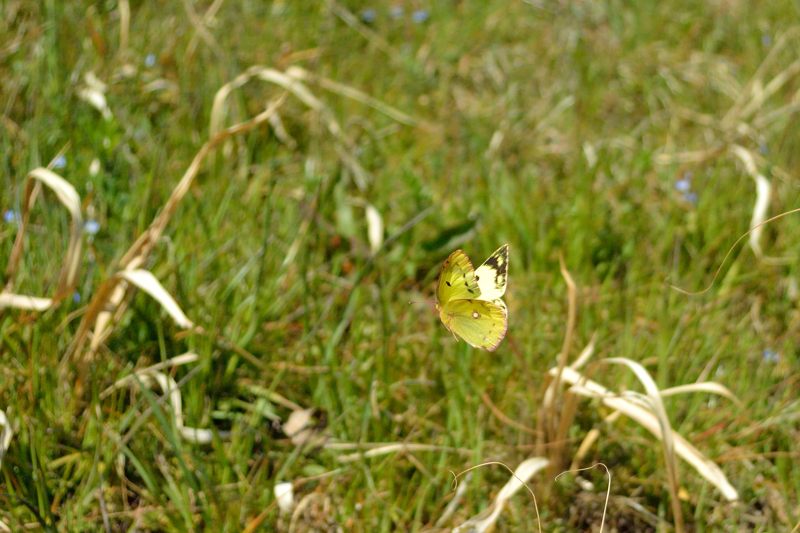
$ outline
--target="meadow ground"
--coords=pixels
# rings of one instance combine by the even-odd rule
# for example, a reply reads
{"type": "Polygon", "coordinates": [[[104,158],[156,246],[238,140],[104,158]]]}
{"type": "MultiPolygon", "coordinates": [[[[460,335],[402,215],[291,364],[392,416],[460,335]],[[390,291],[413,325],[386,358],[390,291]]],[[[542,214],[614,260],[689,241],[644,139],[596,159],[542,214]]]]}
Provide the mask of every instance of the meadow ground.
{"type": "Polygon", "coordinates": [[[765,225],[727,252],[754,223],[799,206],[797,115],[800,105],[800,34],[796,2],[582,1],[311,2],[246,0],[116,1],[0,1],[0,261],[4,291],[0,298],[0,520],[6,530],[112,531],[433,530],[487,525],[471,518],[504,507],[493,527],[503,531],[536,531],[539,523],[531,494],[522,489],[503,501],[515,482],[503,465],[489,464],[463,475],[454,489],[453,474],[488,461],[546,469],[520,473],[535,493],[543,531],[599,530],[609,478],[601,467],[556,478],[561,471],[604,463],[612,475],[604,531],[788,531],[800,521],[798,315],[799,213],[765,225]],[[508,336],[493,354],[456,342],[430,308],[440,264],[457,247],[478,262],[506,241],[511,246],[508,336]]]}

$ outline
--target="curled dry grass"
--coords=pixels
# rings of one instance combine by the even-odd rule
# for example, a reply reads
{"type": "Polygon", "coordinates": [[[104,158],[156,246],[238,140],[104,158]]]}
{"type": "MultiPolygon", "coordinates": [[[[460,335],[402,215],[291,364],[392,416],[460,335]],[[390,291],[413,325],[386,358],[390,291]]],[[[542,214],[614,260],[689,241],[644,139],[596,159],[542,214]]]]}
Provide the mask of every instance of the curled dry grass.
{"type": "Polygon", "coordinates": [[[177,382],[170,376],[161,371],[161,369],[168,368],[190,363],[197,362],[198,356],[193,353],[186,353],[150,367],[139,370],[134,373],[119,380],[101,394],[101,398],[105,398],[116,390],[123,388],[133,388],[154,385],[158,385],[162,392],[169,402],[172,419],[180,436],[188,442],[196,444],[209,444],[213,438],[213,432],[207,429],[201,429],[185,426],[181,393],[177,382]]]}
{"type": "MultiPolygon", "coordinates": [[[[616,420],[618,413],[630,417],[661,441],[673,515],[674,525],[678,532],[685,529],[679,496],[679,478],[677,457],[684,459],[703,477],[715,486],[727,501],[738,500],[738,494],[719,467],[706,457],[683,437],[672,429],[670,420],[662,401],[663,397],[689,392],[702,392],[720,395],[738,404],[739,400],[729,390],[719,383],[707,382],[679,386],[661,391],[643,365],[628,358],[614,357],[601,360],[603,364],[622,365],[631,370],[644,387],[645,394],[625,390],[614,393],[578,371],[589,361],[595,350],[595,339],[591,341],[572,364],[567,364],[567,358],[576,322],[577,308],[577,287],[562,262],[562,272],[568,288],[568,314],[564,345],[558,359],[558,365],[547,372],[552,380],[545,390],[540,420],[551,420],[550,425],[544,424],[545,432],[550,431],[556,444],[550,457],[562,461],[566,454],[566,429],[571,425],[575,414],[575,395],[602,400],[601,404],[614,410],[613,414],[606,417],[607,423],[616,420]],[[565,398],[559,393],[563,383],[571,386],[567,389],[571,394],[565,398]]],[[[599,430],[590,430],[575,453],[570,470],[578,469],[580,460],[600,436],[599,430]]]]}
{"type": "MultiPolygon", "coordinates": [[[[800,94],[795,93],[790,102],[775,109],[767,109],[766,104],[773,98],[793,79],[800,75],[800,60],[795,60],[776,73],[772,78],[768,78],[770,70],[774,68],[781,54],[791,47],[800,35],[800,28],[795,27],[779,37],[746,85],[741,88],[731,86],[729,90],[734,97],[732,105],[721,117],[712,117],[691,111],[684,110],[681,115],[688,123],[702,127],[708,134],[708,148],[683,151],[663,150],[654,160],[661,165],[706,163],[725,156],[733,156],[742,164],[747,174],[754,180],[756,197],[751,218],[749,244],[756,257],[770,264],[784,264],[791,259],[770,257],[764,254],[761,243],[764,223],[767,219],[773,186],[770,180],[758,168],[767,162],[757,162],[757,157],[745,145],[757,140],[762,131],[780,119],[785,120],[800,111],[800,94]]],[[[786,178],[789,174],[773,164],[772,173],[786,178]]]]}
{"type": "Polygon", "coordinates": [[[20,226],[6,268],[7,283],[0,295],[0,309],[7,307],[41,311],[47,310],[72,293],[78,279],[78,270],[81,259],[82,232],[83,222],[81,210],[80,198],[75,188],[62,177],[47,168],[36,168],[27,175],[25,181],[20,226]],[[31,210],[41,192],[42,185],[46,186],[55,194],[59,201],[69,212],[71,220],[68,246],[63,258],[61,270],[53,296],[47,298],[25,295],[14,294],[11,290],[16,272],[24,250],[25,237],[31,210]]]}
{"type": "MultiPolygon", "coordinates": [[[[524,460],[512,473],[509,480],[498,493],[494,500],[484,511],[453,528],[453,533],[465,533],[469,532],[484,533],[493,529],[508,500],[524,487],[528,489],[534,502],[539,530],[542,531],[535,494],[526,484],[536,473],[545,469],[550,461],[541,457],[535,457],[524,460]]],[[[482,466],[494,463],[486,463],[482,466]]]]}
{"type": "MultiPolygon", "coordinates": [[[[162,209],[150,225],[134,243],[123,256],[120,262],[120,271],[136,271],[145,263],[181,201],[189,190],[203,163],[210,153],[230,137],[249,131],[264,123],[280,106],[284,99],[280,97],[269,105],[265,110],[249,120],[232,126],[218,132],[201,147],[181,179],[176,186],[162,209]]],[[[94,322],[90,346],[87,356],[80,359],[91,359],[100,345],[112,332],[111,324],[118,322],[127,307],[124,302],[127,291],[127,283],[122,276],[113,276],[102,284],[90,303],[86,312],[79,326],[68,354],[69,359],[81,353],[94,322]]]]}

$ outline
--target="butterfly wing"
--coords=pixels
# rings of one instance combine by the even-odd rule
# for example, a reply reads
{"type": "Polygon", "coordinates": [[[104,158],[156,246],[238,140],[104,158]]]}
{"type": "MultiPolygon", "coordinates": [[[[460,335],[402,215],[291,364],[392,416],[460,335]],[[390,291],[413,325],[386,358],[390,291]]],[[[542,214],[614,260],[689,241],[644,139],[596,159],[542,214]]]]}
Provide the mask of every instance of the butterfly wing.
{"type": "Polygon", "coordinates": [[[502,300],[489,301],[474,299],[450,300],[440,308],[440,318],[448,329],[474,347],[492,351],[496,349],[506,334],[507,328],[507,308],[502,300]]]}
{"type": "Polygon", "coordinates": [[[499,299],[504,295],[506,289],[508,268],[509,250],[509,244],[504,244],[489,257],[475,272],[475,279],[479,287],[481,300],[492,301],[499,299]]]}
{"type": "Polygon", "coordinates": [[[468,299],[478,298],[480,295],[480,290],[475,279],[475,271],[471,262],[464,252],[460,250],[456,250],[447,258],[443,264],[439,279],[437,291],[437,298],[441,307],[451,300],[468,299]]]}

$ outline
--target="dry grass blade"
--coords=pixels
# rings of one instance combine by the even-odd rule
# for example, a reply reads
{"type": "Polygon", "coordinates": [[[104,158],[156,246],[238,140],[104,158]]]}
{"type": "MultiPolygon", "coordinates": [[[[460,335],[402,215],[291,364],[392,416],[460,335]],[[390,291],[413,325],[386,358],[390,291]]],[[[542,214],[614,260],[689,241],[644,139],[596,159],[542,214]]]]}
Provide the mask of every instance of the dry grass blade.
{"type": "Polygon", "coordinates": [[[317,83],[320,87],[371,107],[398,122],[410,126],[416,126],[420,125],[419,121],[413,117],[363,92],[325,77],[315,76],[310,73],[301,67],[293,66],[286,69],[287,75],[298,80],[317,83]]]}
{"type": "MultiPolygon", "coordinates": [[[[542,407],[542,416],[555,410],[554,405],[557,395],[559,387],[557,385],[560,381],[561,372],[557,370],[555,374],[551,373],[554,378],[547,387],[543,396],[542,407]]],[[[587,363],[594,353],[596,336],[596,332],[587,346],[582,351],[578,358],[568,367],[575,369],[579,368],[587,363]]],[[[540,415],[538,424],[539,432],[544,425],[540,415]]],[[[568,282],[568,287],[570,291],[575,292],[574,282],[570,285],[568,282]]],[[[561,356],[558,357],[559,365],[556,370],[561,368],[561,356]]],[[[570,295],[568,302],[574,302],[574,297],[570,295]]],[[[574,312],[570,311],[567,313],[570,315],[574,312]]]]}
{"type": "Polygon", "coordinates": [[[710,148],[692,151],[678,152],[662,152],[655,155],[654,162],[659,165],[698,165],[718,157],[724,150],[724,146],[715,146],[710,148]]]}
{"type": "Polygon", "coordinates": [[[753,119],[753,125],[756,130],[765,128],[778,119],[787,119],[800,110],[800,101],[798,101],[798,94],[796,93],[792,100],[792,102],[767,112],[762,113],[753,119]]]}
{"type": "Polygon", "coordinates": [[[1,468],[4,456],[9,447],[13,437],[13,431],[11,424],[3,410],[0,410],[0,426],[2,426],[2,430],[0,430],[0,466],[1,468]]]}
{"type": "Polygon", "coordinates": [[[0,309],[7,308],[12,308],[35,311],[44,311],[51,307],[53,300],[49,298],[43,298],[17,294],[6,292],[0,293],[0,309]]]}
{"type": "Polygon", "coordinates": [[[763,81],[767,70],[772,64],[782,50],[788,45],[789,41],[795,38],[800,32],[800,28],[794,27],[779,37],[757,69],[745,88],[740,92],[736,101],[722,120],[722,124],[727,127],[736,122],[745,114],[741,111],[745,108],[752,108],[752,101],[757,98],[757,93],[766,91],[757,89],[764,86],[763,81]]]}
{"type": "Polygon", "coordinates": [[[120,28],[120,37],[119,52],[123,53],[128,49],[130,26],[130,9],[129,0],[119,0],[118,4],[120,28]]]}
{"type": "Polygon", "coordinates": [[[251,80],[256,79],[280,86],[296,97],[307,106],[318,113],[325,125],[337,144],[334,148],[342,161],[352,172],[355,183],[361,190],[365,189],[370,178],[369,174],[360,164],[353,154],[355,151],[352,143],[345,135],[344,131],[327,106],[312,93],[300,80],[275,69],[261,66],[253,66],[219,89],[213,100],[209,129],[212,135],[221,129],[224,119],[226,101],[231,92],[243,86],[251,80]]]}
{"type": "Polygon", "coordinates": [[[105,120],[110,120],[114,117],[108,105],[105,95],[107,88],[106,84],[99,80],[92,72],[88,72],[84,77],[85,85],[77,91],[78,96],[83,100],[99,111],[105,120]]]}
{"type": "Polygon", "coordinates": [[[468,489],[469,483],[472,477],[472,473],[468,473],[463,481],[459,482],[454,495],[450,502],[446,506],[444,511],[435,523],[435,527],[443,527],[449,520],[455,511],[456,511],[468,489]]]}
{"type": "MultiPolygon", "coordinates": [[[[405,453],[425,451],[452,452],[463,454],[470,454],[470,451],[461,449],[429,444],[413,443],[393,443],[375,447],[366,451],[338,456],[337,460],[343,463],[354,462],[362,459],[375,457],[392,453],[405,453]]],[[[332,443],[325,446],[328,449],[342,449],[338,446],[345,443],[332,443]]]]}
{"type": "MultiPolygon", "coordinates": [[[[199,150],[162,209],[156,216],[150,225],[128,250],[120,261],[122,270],[134,270],[143,265],[162,234],[181,201],[189,190],[201,167],[208,155],[230,137],[249,131],[266,122],[284,102],[283,96],[270,103],[266,109],[248,121],[238,123],[216,133],[199,150]]],[[[119,318],[125,310],[123,303],[127,290],[127,284],[117,276],[112,276],[100,288],[92,299],[76,333],[65,360],[70,358],[81,351],[86,341],[92,324],[94,323],[94,332],[88,358],[91,358],[99,346],[111,331],[109,326],[113,323],[112,316],[119,318]]]]}
{"type": "Polygon", "coordinates": [[[533,435],[537,435],[536,430],[528,427],[512,419],[500,410],[492,401],[489,395],[485,391],[481,393],[481,398],[484,403],[490,410],[494,416],[502,422],[523,432],[533,435]]]}
{"type": "MultiPolygon", "coordinates": [[[[190,352],[185,353],[140,370],[138,372],[142,374],[147,374],[160,371],[167,368],[171,368],[197,361],[199,357],[196,353],[190,352]]],[[[128,386],[135,382],[135,376],[132,374],[119,380],[105,390],[100,394],[100,398],[104,399],[117,389],[128,386]]]]}
{"type": "Polygon", "coordinates": [[[165,310],[175,322],[180,327],[187,329],[194,326],[193,322],[187,317],[174,299],[164,288],[158,280],[151,272],[141,269],[125,270],[117,274],[128,282],[144,291],[157,301],[165,310]]]}
{"type": "Polygon", "coordinates": [[[292,482],[284,482],[275,484],[274,489],[274,495],[280,511],[283,515],[291,511],[294,505],[294,491],[292,482]]]}
{"type": "Polygon", "coordinates": [[[600,466],[605,470],[608,479],[606,495],[601,522],[600,525],[599,532],[603,533],[608,506],[611,494],[611,489],[612,477],[611,472],[607,466],[603,463],[597,463],[591,466],[580,468],[574,468],[559,474],[555,479],[556,481],[563,476],[569,473],[578,473],[584,471],[593,469],[600,466]]]}
{"type": "MultiPolygon", "coordinates": [[[[94,334],[91,339],[91,352],[94,353],[110,334],[112,328],[108,326],[114,322],[114,314],[119,318],[124,310],[124,306],[119,305],[127,293],[127,283],[118,276],[113,276],[102,286],[90,303],[81,325],[90,323],[91,318],[95,318],[94,334]],[[105,298],[100,297],[107,294],[105,298]]],[[[82,339],[80,327],[76,339],[75,343],[82,339]]]]}
{"type": "MultiPolygon", "coordinates": [[[[586,434],[574,456],[569,470],[577,470],[590,449],[599,438],[600,436],[600,430],[596,428],[593,428],[586,434]]],[[[619,411],[615,411],[604,418],[603,422],[608,425],[611,424],[618,419],[621,415],[619,411]]]]}
{"type": "Polygon", "coordinates": [[[223,0],[216,0],[208,9],[205,14],[201,17],[196,13],[192,4],[189,0],[184,0],[184,9],[191,23],[195,27],[195,32],[186,50],[186,58],[189,59],[194,55],[198,37],[202,39],[217,56],[221,58],[224,57],[224,53],[216,39],[207,27],[213,19],[216,13],[222,5],[223,0]]]}
{"type": "MultiPolygon", "coordinates": [[[[509,499],[522,487],[527,487],[534,500],[535,507],[536,501],[535,494],[526,484],[535,474],[548,466],[549,462],[546,458],[534,457],[525,460],[512,472],[512,476],[495,498],[492,504],[484,511],[452,529],[455,532],[483,533],[491,530],[494,526],[509,499]]],[[[499,464],[506,466],[501,463],[490,462],[470,468],[469,470],[490,464],[499,464]]],[[[539,519],[539,529],[541,532],[541,523],[539,519]]],[[[538,508],[536,508],[536,514],[538,519],[538,508]]]]}
{"type": "Polygon", "coordinates": [[[723,258],[715,272],[710,283],[704,289],[697,291],[689,291],[670,283],[670,288],[686,295],[693,296],[701,295],[709,291],[713,286],[720,274],[724,266],[734,250],[744,238],[751,234],[754,230],[772,222],[792,214],[800,212],[800,208],[796,208],[776,215],[762,222],[741,235],[731,246],[726,254],[723,258]]]}
{"type": "MultiPolygon", "coordinates": [[[[567,364],[569,353],[571,349],[574,332],[575,328],[577,312],[577,292],[576,285],[571,275],[567,269],[562,256],[559,259],[560,270],[568,289],[568,313],[566,329],[561,352],[558,361],[559,369],[562,370],[567,364]]],[[[556,386],[558,386],[559,376],[556,381],[556,386]]]]}
{"type": "Polygon", "coordinates": [[[629,368],[645,388],[647,400],[658,421],[662,436],[663,450],[671,496],[671,500],[676,529],[679,533],[684,530],[683,518],[679,498],[679,479],[678,468],[674,448],[672,428],[661,398],[660,390],[645,368],[639,363],[626,358],[608,358],[603,361],[607,363],[623,365],[629,368]]]}
{"type": "Polygon", "coordinates": [[[74,290],[80,263],[82,220],[80,197],[74,187],[62,177],[46,168],[40,167],[31,171],[26,178],[23,201],[20,226],[11,252],[6,270],[6,274],[9,278],[3,293],[6,297],[6,303],[21,303],[37,310],[42,310],[45,299],[33,297],[29,300],[21,300],[8,292],[12,286],[13,278],[23,253],[25,233],[30,215],[30,211],[37,198],[41,183],[53,191],[60,202],[69,212],[71,217],[70,236],[67,249],[64,257],[57,287],[50,305],[59,301],[74,290]]]}
{"type": "Polygon", "coordinates": [[[595,349],[597,333],[595,332],[592,336],[589,343],[585,347],[581,352],[574,362],[570,364],[570,367],[577,370],[586,364],[591,358],[594,354],[594,349],[595,349]]]}
{"type": "Polygon", "coordinates": [[[323,430],[324,425],[319,423],[318,416],[318,411],[312,407],[307,409],[297,409],[292,411],[284,424],[282,424],[281,428],[285,435],[289,437],[292,442],[295,446],[308,446],[314,448],[322,445],[329,439],[323,430]]]}
{"type": "Polygon", "coordinates": [[[666,397],[691,392],[702,392],[714,394],[725,397],[741,408],[744,407],[743,403],[727,388],[720,384],[715,382],[702,382],[672,387],[661,390],[660,393],[662,397],[666,397]]]}
{"type": "Polygon", "coordinates": [[[113,391],[125,386],[131,387],[138,382],[147,386],[157,384],[168,398],[176,428],[183,439],[189,442],[200,444],[206,444],[211,442],[213,438],[213,431],[185,426],[182,408],[182,399],[180,390],[175,380],[166,374],[148,369],[138,371],[133,375],[120,380],[109,390],[113,391]]]}
{"type": "MultiPolygon", "coordinates": [[[[755,91],[751,99],[748,103],[742,110],[739,117],[741,120],[745,120],[758,111],[767,99],[773,95],[779,90],[793,77],[800,73],[800,61],[795,61],[777,75],[765,85],[762,89],[755,91]]],[[[760,88],[760,83],[753,86],[760,88]]]]}
{"type": "Polygon", "coordinates": [[[398,65],[403,65],[403,60],[399,53],[395,51],[387,41],[378,33],[361,23],[357,17],[347,9],[334,0],[328,0],[329,9],[343,21],[389,57],[398,65]]]}
{"type": "Polygon", "coordinates": [[[384,228],[383,220],[377,209],[371,204],[366,204],[365,213],[367,222],[368,236],[368,241],[370,245],[370,250],[372,254],[376,254],[383,244],[384,228]]]}
{"type": "Polygon", "coordinates": [[[230,137],[244,133],[253,129],[266,122],[284,102],[284,95],[270,102],[266,109],[251,119],[218,131],[211,131],[211,139],[202,146],[195,156],[179,182],[173,190],[167,202],[148,228],[123,256],[122,263],[126,268],[134,267],[134,261],[138,259],[142,263],[155,245],[178,206],[190,188],[200,169],[202,164],[210,153],[230,137]]]}
{"type": "Polygon", "coordinates": [[[269,123],[272,128],[274,133],[279,140],[292,150],[296,149],[298,145],[297,141],[292,137],[286,129],[280,116],[280,114],[276,113],[270,117],[269,123]]]}
{"type": "MultiPolygon", "coordinates": [[[[222,6],[225,0],[215,0],[207,10],[203,16],[201,22],[203,26],[209,26],[214,20],[214,18],[222,6]]],[[[192,38],[187,48],[187,55],[192,56],[197,43],[198,37],[198,32],[192,38]]]]}
{"type": "MultiPolygon", "coordinates": [[[[649,410],[637,404],[610,391],[598,383],[588,379],[582,374],[571,368],[566,368],[563,374],[564,381],[573,385],[570,389],[575,393],[588,397],[600,399],[603,404],[610,408],[620,412],[638,423],[657,438],[662,439],[661,426],[653,413],[649,410]]],[[[738,499],[738,493],[728,481],[726,477],[716,464],[709,460],[680,435],[672,431],[672,437],[675,453],[689,464],[703,477],[715,486],[728,501],[734,501],[738,499]]],[[[551,376],[555,374],[557,368],[551,368],[549,372],[551,376]]]]}
{"type": "Polygon", "coordinates": [[[760,243],[760,239],[763,232],[763,227],[765,222],[771,194],[771,186],[769,180],[762,174],[758,171],[752,153],[741,146],[737,145],[733,145],[731,149],[733,153],[743,164],[747,173],[755,180],[757,196],[750,225],[751,229],[750,238],[750,244],[756,256],[760,259],[764,259],[774,263],[781,263],[787,260],[784,258],[769,258],[764,256],[760,243]]]}
{"type": "Polygon", "coordinates": [[[551,461],[551,469],[557,469],[561,467],[562,460],[565,456],[566,435],[572,423],[575,413],[576,404],[575,399],[564,393],[561,386],[561,373],[567,367],[569,356],[572,346],[577,317],[577,290],[576,285],[564,262],[563,257],[559,256],[560,269],[568,290],[568,310],[564,338],[561,351],[558,357],[557,368],[554,378],[545,391],[537,427],[540,437],[538,444],[540,453],[544,453],[544,446],[548,443],[557,443],[549,448],[551,461]]]}

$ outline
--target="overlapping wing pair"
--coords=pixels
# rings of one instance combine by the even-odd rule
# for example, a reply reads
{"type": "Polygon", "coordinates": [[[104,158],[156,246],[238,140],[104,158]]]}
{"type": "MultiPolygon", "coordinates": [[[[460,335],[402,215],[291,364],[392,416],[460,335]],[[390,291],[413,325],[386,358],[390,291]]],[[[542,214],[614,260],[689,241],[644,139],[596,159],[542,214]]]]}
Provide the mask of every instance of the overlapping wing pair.
{"type": "Polygon", "coordinates": [[[506,291],[508,267],[508,246],[506,243],[493,253],[478,269],[474,269],[472,263],[463,251],[457,250],[446,259],[442,267],[437,290],[438,307],[441,320],[449,330],[472,346],[490,351],[495,350],[505,336],[507,329],[507,307],[501,298],[506,291]]]}

